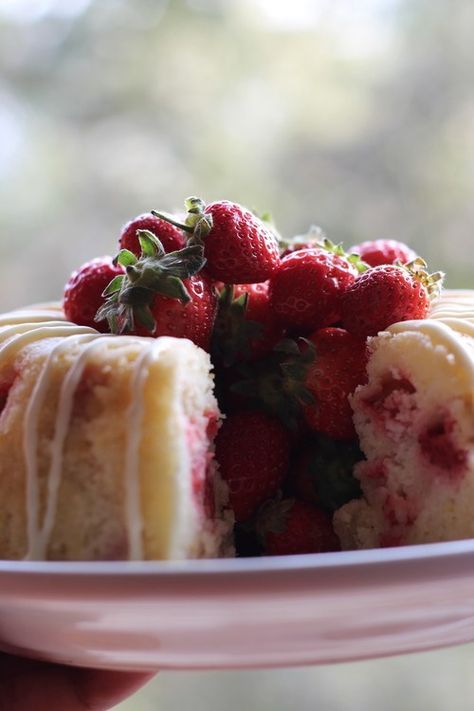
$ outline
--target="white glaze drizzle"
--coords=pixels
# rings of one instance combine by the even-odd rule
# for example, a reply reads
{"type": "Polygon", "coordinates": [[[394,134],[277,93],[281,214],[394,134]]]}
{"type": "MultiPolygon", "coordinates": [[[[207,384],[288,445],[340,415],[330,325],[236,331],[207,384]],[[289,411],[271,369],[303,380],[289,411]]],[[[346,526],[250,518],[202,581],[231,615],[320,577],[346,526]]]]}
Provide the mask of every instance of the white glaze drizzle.
{"type": "Polygon", "coordinates": [[[148,350],[143,353],[137,359],[131,379],[131,394],[130,403],[126,415],[128,423],[124,471],[124,479],[126,510],[126,516],[128,535],[128,554],[130,560],[141,560],[143,556],[143,537],[139,479],[137,472],[137,462],[139,462],[139,451],[141,440],[141,428],[143,420],[144,406],[144,385],[148,372],[150,358],[154,351],[148,350]]]}
{"type": "Polygon", "coordinates": [[[124,477],[126,497],[126,512],[129,543],[129,560],[143,560],[143,540],[140,486],[140,478],[137,474],[137,464],[140,460],[139,453],[145,404],[144,400],[145,390],[145,384],[151,362],[159,357],[160,353],[168,343],[168,338],[151,341],[151,347],[136,360],[131,380],[131,393],[130,404],[127,412],[128,428],[128,435],[126,452],[124,477]]]}
{"type": "Polygon", "coordinates": [[[454,358],[454,363],[459,375],[465,379],[472,389],[474,382],[474,291],[458,291],[452,290],[442,294],[434,303],[427,319],[401,322],[394,324],[386,330],[391,333],[398,334],[409,331],[421,333],[429,337],[433,344],[443,346],[454,358]]]}
{"type": "Polygon", "coordinates": [[[74,394],[83,372],[85,361],[90,352],[90,348],[100,344],[96,333],[79,336],[72,336],[66,343],[62,342],[50,353],[43,367],[42,375],[37,384],[38,394],[33,393],[32,400],[36,405],[27,421],[24,440],[27,469],[28,493],[28,550],[26,558],[30,560],[41,560],[46,557],[49,540],[54,524],[62,466],[64,441],[69,426],[74,394]],[[43,399],[47,389],[52,361],[64,350],[85,341],[86,346],[67,373],[62,383],[56,415],[51,450],[51,460],[47,478],[47,491],[45,516],[41,527],[38,521],[38,487],[37,454],[38,420],[43,399]]]}

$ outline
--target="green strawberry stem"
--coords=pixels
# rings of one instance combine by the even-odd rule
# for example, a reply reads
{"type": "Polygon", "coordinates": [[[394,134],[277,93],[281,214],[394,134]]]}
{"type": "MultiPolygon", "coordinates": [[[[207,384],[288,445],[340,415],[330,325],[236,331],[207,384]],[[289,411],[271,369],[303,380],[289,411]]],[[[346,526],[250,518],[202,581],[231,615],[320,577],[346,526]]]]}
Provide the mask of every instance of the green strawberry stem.
{"type": "Polygon", "coordinates": [[[195,244],[173,252],[165,253],[162,243],[156,236],[147,230],[138,230],[137,234],[141,248],[141,254],[139,259],[127,249],[120,250],[114,261],[125,268],[125,274],[115,277],[102,293],[106,299],[94,318],[97,322],[107,319],[111,333],[121,334],[133,331],[137,321],[149,332],[153,334],[156,324],[151,308],[156,295],[179,300],[184,304],[190,302],[190,296],[183,281],[199,272],[206,263],[202,246],[195,244]]]}
{"type": "Polygon", "coordinates": [[[184,231],[191,234],[193,233],[193,229],[191,226],[181,222],[174,218],[171,214],[164,212],[153,210],[151,210],[151,214],[156,217],[163,220],[184,231]]]}
{"type": "Polygon", "coordinates": [[[304,405],[315,405],[314,395],[308,390],[305,384],[306,376],[316,357],[316,350],[314,344],[300,337],[301,349],[296,341],[289,339],[283,339],[275,347],[269,357],[255,364],[244,364],[239,367],[241,378],[230,387],[232,391],[249,399],[249,402],[261,407],[269,414],[279,419],[289,430],[296,431],[300,422],[304,405]]]}
{"type": "Polygon", "coordinates": [[[245,315],[248,307],[249,293],[244,293],[234,299],[234,285],[225,285],[219,296],[217,317],[214,326],[211,350],[212,355],[217,363],[221,363],[227,367],[233,365],[245,356],[251,347],[252,341],[257,341],[263,338],[263,325],[255,321],[246,319],[245,315]]]}
{"type": "Polygon", "coordinates": [[[206,204],[201,198],[192,196],[185,200],[185,207],[187,210],[187,216],[184,223],[178,221],[172,216],[165,212],[161,212],[153,210],[151,211],[154,216],[164,220],[184,231],[191,235],[188,241],[188,245],[203,244],[203,240],[212,228],[213,224],[212,215],[205,212],[206,204]]]}
{"type": "Polygon", "coordinates": [[[440,294],[445,276],[444,272],[438,271],[430,274],[428,270],[428,266],[425,260],[420,257],[418,257],[404,265],[398,261],[396,265],[406,270],[418,281],[424,286],[430,299],[437,298],[440,294]]]}

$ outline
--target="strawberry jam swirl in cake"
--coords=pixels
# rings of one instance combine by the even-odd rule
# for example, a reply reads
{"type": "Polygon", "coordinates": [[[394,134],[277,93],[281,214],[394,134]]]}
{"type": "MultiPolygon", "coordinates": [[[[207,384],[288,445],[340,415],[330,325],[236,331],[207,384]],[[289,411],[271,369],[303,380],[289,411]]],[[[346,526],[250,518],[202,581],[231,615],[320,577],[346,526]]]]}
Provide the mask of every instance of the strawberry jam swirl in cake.
{"type": "Polygon", "coordinates": [[[446,291],[434,301],[427,319],[395,323],[369,341],[368,382],[358,387],[351,398],[355,425],[366,460],[356,465],[355,474],[360,482],[364,497],[345,504],[334,515],[334,526],[344,548],[365,548],[460,539],[474,537],[474,518],[471,507],[474,497],[474,291],[446,291]]]}
{"type": "Polygon", "coordinates": [[[232,554],[229,536],[233,520],[224,510],[227,492],[213,465],[213,440],[220,415],[213,395],[209,356],[186,339],[101,335],[95,329],[66,322],[59,305],[46,304],[0,316],[0,499],[2,510],[0,521],[0,553],[2,558],[94,560],[192,558],[232,554]]]}

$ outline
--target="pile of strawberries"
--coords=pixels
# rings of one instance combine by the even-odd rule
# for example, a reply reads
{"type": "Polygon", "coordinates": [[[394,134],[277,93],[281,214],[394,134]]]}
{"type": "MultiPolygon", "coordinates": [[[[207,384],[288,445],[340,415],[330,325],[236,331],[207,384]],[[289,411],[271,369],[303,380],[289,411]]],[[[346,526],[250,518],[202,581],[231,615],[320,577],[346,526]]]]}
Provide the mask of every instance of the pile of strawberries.
{"type": "Polygon", "coordinates": [[[352,473],[355,462],[361,460],[348,397],[366,378],[367,339],[395,322],[426,317],[431,297],[439,291],[442,274],[428,274],[425,262],[402,243],[391,240],[364,242],[345,252],[341,245],[334,245],[315,227],[305,236],[284,243],[270,221],[231,201],[205,202],[195,197],[185,200],[187,215],[183,221],[170,214],[154,211],[137,217],[122,228],[117,256],[94,259],[73,273],[64,291],[65,317],[78,324],[92,326],[103,332],[156,337],[165,335],[189,339],[212,354],[219,404],[226,417],[216,439],[216,455],[222,477],[229,483],[231,505],[235,513],[237,549],[241,555],[302,553],[337,550],[339,544],[330,524],[332,512],[361,493],[352,473]]]}

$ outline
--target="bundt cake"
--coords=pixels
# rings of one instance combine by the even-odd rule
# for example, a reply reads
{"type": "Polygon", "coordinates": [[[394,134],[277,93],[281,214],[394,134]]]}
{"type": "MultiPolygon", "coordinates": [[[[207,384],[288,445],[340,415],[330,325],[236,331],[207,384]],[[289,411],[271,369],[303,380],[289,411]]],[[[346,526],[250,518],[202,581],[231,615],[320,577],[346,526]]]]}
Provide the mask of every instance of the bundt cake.
{"type": "Polygon", "coordinates": [[[180,559],[231,555],[231,515],[224,510],[227,494],[213,464],[213,440],[219,424],[219,413],[214,394],[209,355],[186,339],[102,335],[92,328],[66,322],[59,304],[44,304],[0,316],[0,557],[8,559],[53,560],[180,559]]]}
{"type": "Polygon", "coordinates": [[[355,475],[360,481],[363,497],[345,504],[334,515],[334,526],[344,549],[365,548],[452,540],[474,537],[474,291],[446,291],[434,301],[427,319],[396,323],[369,340],[368,382],[358,387],[351,398],[356,429],[366,460],[356,464],[355,475]]]}

